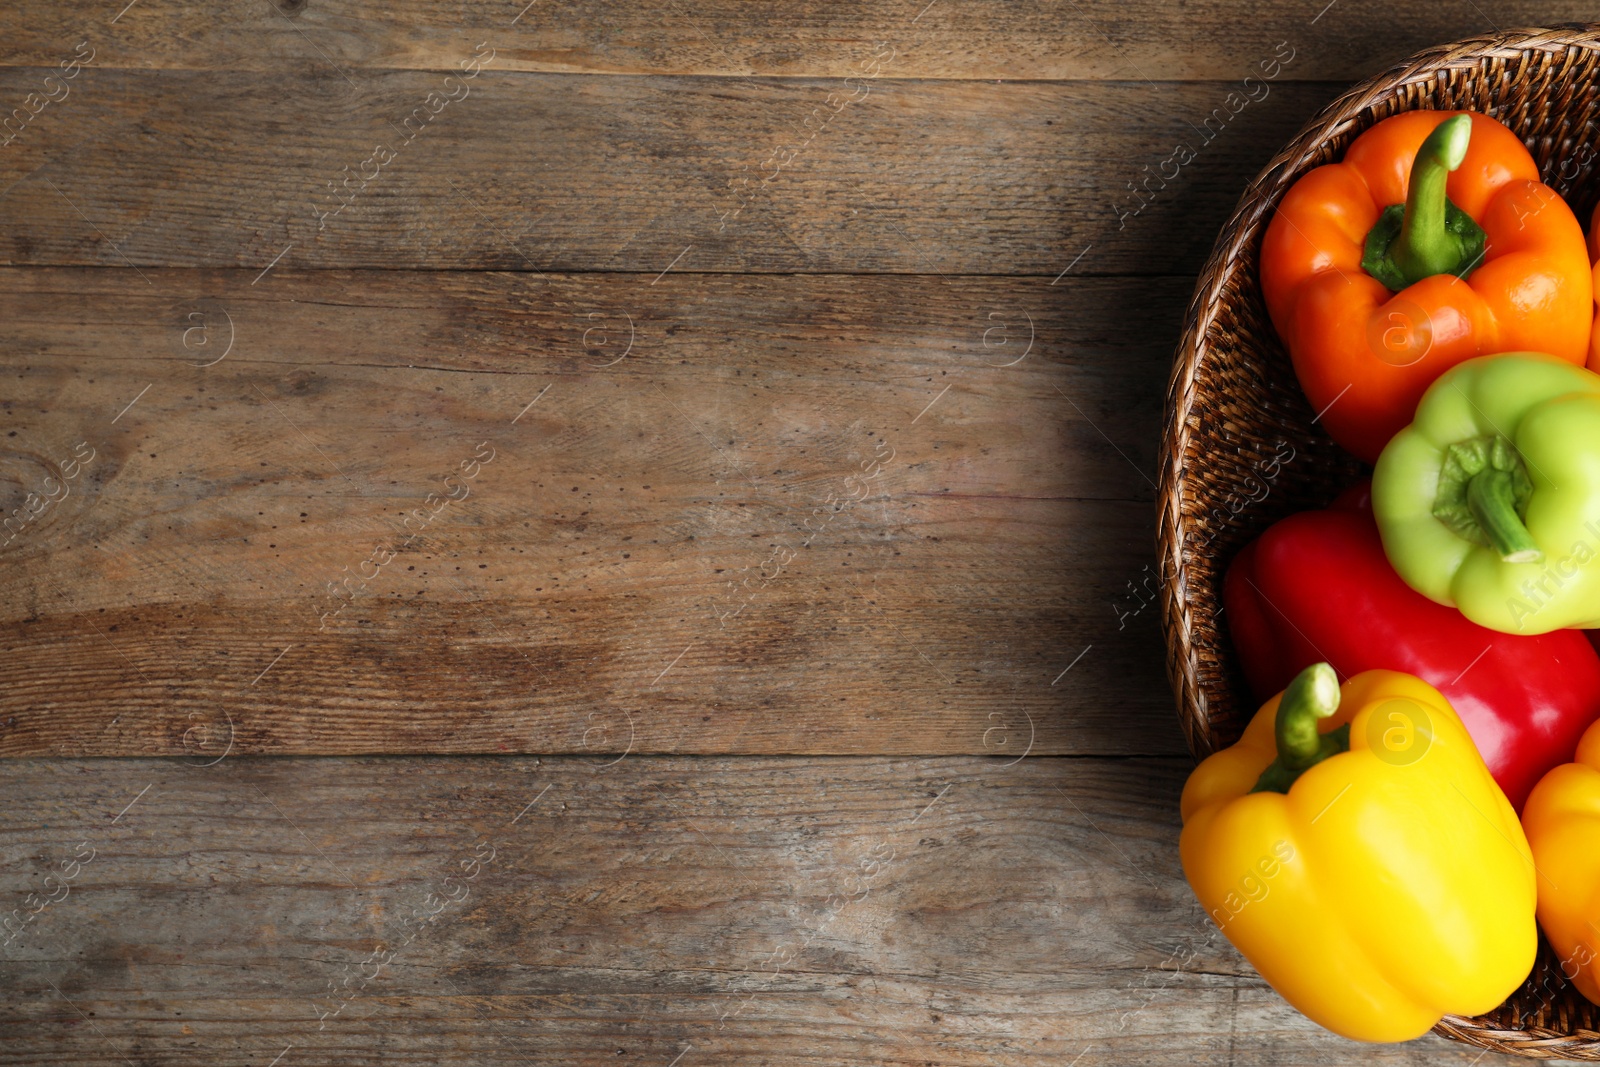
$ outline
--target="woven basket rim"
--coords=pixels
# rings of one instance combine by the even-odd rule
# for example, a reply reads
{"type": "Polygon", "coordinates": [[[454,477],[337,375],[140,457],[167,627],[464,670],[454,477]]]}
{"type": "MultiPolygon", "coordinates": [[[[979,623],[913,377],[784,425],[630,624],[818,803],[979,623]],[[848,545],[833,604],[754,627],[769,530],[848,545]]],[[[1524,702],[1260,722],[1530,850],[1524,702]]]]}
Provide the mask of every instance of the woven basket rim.
{"type": "MultiPolygon", "coordinates": [[[[1231,739],[1216,736],[1202,683],[1191,598],[1191,570],[1184,557],[1186,547],[1202,548],[1184,513],[1185,500],[1193,498],[1185,463],[1196,429],[1197,374],[1208,358],[1207,338],[1224,306],[1226,289],[1243,254],[1256,245],[1282,194],[1313,162],[1319,146],[1371,126],[1384,105],[1408,86],[1435,81],[1442,72],[1480,68],[1495,60],[1516,62],[1532,53],[1572,56],[1576,53],[1600,54],[1600,23],[1568,23],[1549,26],[1501,30],[1430,47],[1351,87],[1322,109],[1262,169],[1247,186],[1222,229],[1200,273],[1186,313],[1187,323],[1168,382],[1159,464],[1157,549],[1162,572],[1161,605],[1168,674],[1177,700],[1179,718],[1191,752],[1200,759],[1231,739]]],[[[1600,1060],[1600,1031],[1578,1028],[1576,1019],[1563,1030],[1529,1024],[1509,1029],[1493,1016],[1471,1017],[1448,1015],[1434,1029],[1434,1033],[1484,1049],[1539,1059],[1565,1058],[1600,1060]]],[[[1524,986],[1507,1001],[1519,1022],[1528,1006],[1524,986]]],[[[1565,1023],[1567,1011],[1554,1012],[1556,1023],[1565,1023]]],[[[1541,1004],[1531,1014],[1543,1015],[1541,1004]]],[[[1529,981],[1541,973],[1540,963],[1529,981]]]]}

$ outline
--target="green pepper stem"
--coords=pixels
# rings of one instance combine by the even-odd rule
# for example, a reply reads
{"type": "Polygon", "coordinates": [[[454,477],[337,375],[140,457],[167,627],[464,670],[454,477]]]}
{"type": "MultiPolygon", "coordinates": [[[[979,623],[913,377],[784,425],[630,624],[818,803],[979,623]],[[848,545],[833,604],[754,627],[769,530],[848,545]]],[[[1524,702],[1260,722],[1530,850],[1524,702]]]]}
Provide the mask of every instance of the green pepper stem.
{"type": "Polygon", "coordinates": [[[1402,273],[1413,281],[1436,274],[1452,272],[1462,258],[1460,242],[1445,226],[1446,183],[1449,173],[1458,168],[1465,157],[1471,133],[1471,118],[1463,113],[1441,123],[1422,143],[1412,167],[1403,223],[1399,236],[1390,249],[1390,256],[1402,273]]]}
{"type": "Polygon", "coordinates": [[[1542,560],[1542,552],[1517,513],[1514,500],[1511,473],[1501,469],[1487,467],[1469,479],[1465,500],[1474,518],[1502,560],[1509,563],[1530,563],[1542,560]]]}
{"type": "Polygon", "coordinates": [[[1323,735],[1317,724],[1337,711],[1340,703],[1340,690],[1336,674],[1327,662],[1309,665],[1292,680],[1280,698],[1275,721],[1277,756],[1260,775],[1252,792],[1272,791],[1286,793],[1300,774],[1328,757],[1349,750],[1348,725],[1323,735]]]}
{"type": "Polygon", "coordinates": [[[1425,278],[1443,273],[1466,278],[1484,256],[1486,239],[1483,228],[1446,198],[1447,177],[1462,164],[1471,138],[1471,117],[1462,113],[1440,123],[1421,144],[1411,168],[1406,202],[1387,207],[1367,236],[1362,265],[1367,272],[1397,292],[1425,278]]]}

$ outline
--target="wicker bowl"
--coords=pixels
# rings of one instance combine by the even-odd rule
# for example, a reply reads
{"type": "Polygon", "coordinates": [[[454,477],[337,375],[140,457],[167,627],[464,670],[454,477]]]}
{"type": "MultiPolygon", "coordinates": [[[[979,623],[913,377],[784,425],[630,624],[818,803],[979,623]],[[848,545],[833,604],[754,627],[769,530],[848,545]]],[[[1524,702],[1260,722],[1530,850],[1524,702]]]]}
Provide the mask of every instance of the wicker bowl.
{"type": "MultiPolygon", "coordinates": [[[[1267,317],[1257,278],[1261,238],[1282,192],[1312,167],[1335,161],[1358,134],[1391,114],[1421,108],[1478,110],[1492,115],[1521,135],[1550,186],[1587,222],[1599,189],[1590,178],[1600,157],[1600,24],[1501,32],[1432,48],[1342,94],[1275,156],[1244,193],[1201,272],[1169,385],[1160,461],[1159,546],[1168,670],[1190,748],[1198,758],[1235,741],[1253,707],[1220,619],[1222,578],[1234,552],[1281,516],[1325,505],[1366,470],[1322,434],[1267,317]]],[[[1447,1016],[1435,1032],[1487,1049],[1533,1057],[1600,1061],[1600,1009],[1572,989],[1544,944],[1526,984],[1497,1010],[1477,1018],[1447,1016]]]]}

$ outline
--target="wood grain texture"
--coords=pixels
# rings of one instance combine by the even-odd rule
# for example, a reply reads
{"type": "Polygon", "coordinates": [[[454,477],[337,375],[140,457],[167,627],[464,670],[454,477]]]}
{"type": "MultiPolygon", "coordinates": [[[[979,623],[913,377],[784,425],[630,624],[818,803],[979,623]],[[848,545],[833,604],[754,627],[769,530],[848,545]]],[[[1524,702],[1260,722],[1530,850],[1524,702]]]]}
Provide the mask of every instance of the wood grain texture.
{"type": "Polygon", "coordinates": [[[1231,0],[848,4],[605,4],[118,0],[108,6],[21,4],[0,34],[0,757],[168,754],[166,759],[0,758],[0,1065],[849,1065],[1482,1064],[1477,1052],[1438,1040],[1360,1048],[1318,1030],[1272,994],[1199,912],[1177,869],[1177,796],[1188,767],[1163,676],[1154,610],[1152,468],[1164,375],[1196,269],[1245,182],[1342,85],[1429,43],[1502,24],[1590,17],[1574,4],[1274,7],[1231,0]],[[60,66],[81,42],[94,58],[63,84],[60,66]],[[1182,144],[1196,153],[1173,177],[1154,178],[1182,144]],[[482,73],[447,82],[478,49],[482,73]],[[441,756],[296,758],[379,751],[441,756]],[[1283,41],[1294,57],[1260,81],[1283,41]]]}
{"type": "MultiPolygon", "coordinates": [[[[439,72],[80,71],[68,97],[44,107],[0,152],[0,264],[50,265],[322,268],[798,272],[1033,275],[1194,273],[1242,187],[1339,85],[1262,83],[1253,103],[1233,83],[1008,83],[896,80],[892,63],[870,80],[593,77],[503,72],[490,64],[469,81],[449,81],[439,72]]],[[[24,99],[43,84],[44,70],[0,69],[0,98],[24,99]]]]}
{"type": "Polygon", "coordinates": [[[1361,78],[1429,44],[1499,28],[1592,19],[1593,8],[1576,2],[1443,3],[1381,7],[1370,0],[1276,7],[1236,0],[1194,0],[1176,7],[1158,0],[1029,0],[1000,4],[966,0],[904,0],[883,4],[745,2],[741,0],[648,4],[458,0],[450,3],[336,3],[319,0],[244,0],[214,5],[143,0],[119,15],[120,4],[69,3],[31,9],[0,41],[0,65],[52,65],[80,40],[91,40],[103,66],[170,69],[449,69],[480,40],[492,42],[507,69],[571,73],[851,77],[877,41],[894,42],[905,77],[1024,80],[1239,80],[1283,39],[1295,42],[1307,59],[1287,77],[1344,80],[1361,78]]]}
{"type": "Polygon", "coordinates": [[[473,752],[1172,753],[1181,751],[1154,641],[1150,463],[1168,335],[1178,326],[1187,280],[889,278],[276,272],[256,283],[247,272],[35,270],[0,271],[0,491],[0,649],[0,754],[215,754],[230,734],[236,753],[473,752]]]}
{"type": "Polygon", "coordinates": [[[30,918],[1,950],[0,1064],[265,1064],[282,1053],[281,1067],[328,1064],[773,1064],[977,1067],[1105,1063],[1190,1064],[1473,1064],[1477,1052],[1433,1038],[1398,1046],[1360,1047],[1320,1031],[1277,999],[1200,914],[1178,872],[1176,805],[1186,760],[1033,760],[629,759],[610,765],[583,759],[229,760],[207,769],[153,761],[4,761],[0,770],[0,904],[30,918]]]}

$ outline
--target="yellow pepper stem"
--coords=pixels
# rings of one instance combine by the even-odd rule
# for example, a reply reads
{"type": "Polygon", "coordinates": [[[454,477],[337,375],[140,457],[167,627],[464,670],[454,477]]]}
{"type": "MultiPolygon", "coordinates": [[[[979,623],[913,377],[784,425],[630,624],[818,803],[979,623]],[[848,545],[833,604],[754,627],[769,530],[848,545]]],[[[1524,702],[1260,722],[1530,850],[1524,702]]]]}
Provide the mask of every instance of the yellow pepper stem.
{"type": "Polygon", "coordinates": [[[1275,719],[1275,735],[1278,755],[1260,776],[1252,792],[1272,791],[1286,793],[1300,774],[1322,760],[1349,749],[1349,724],[1324,734],[1319,731],[1318,723],[1339,709],[1340,689],[1336,673],[1328,663],[1322,662],[1307,667],[1292,680],[1281,696],[1275,719]]]}

